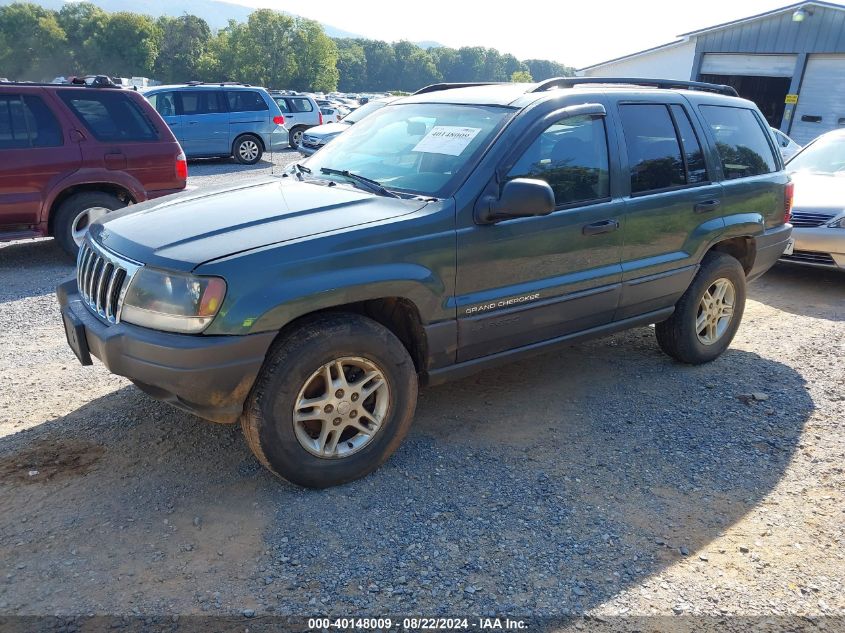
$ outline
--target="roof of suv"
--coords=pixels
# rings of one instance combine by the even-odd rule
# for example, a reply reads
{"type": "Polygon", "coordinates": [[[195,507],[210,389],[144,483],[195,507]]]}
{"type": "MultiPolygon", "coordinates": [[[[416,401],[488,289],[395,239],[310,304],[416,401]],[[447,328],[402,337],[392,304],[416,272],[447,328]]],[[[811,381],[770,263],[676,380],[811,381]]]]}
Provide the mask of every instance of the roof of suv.
{"type": "Polygon", "coordinates": [[[735,98],[739,95],[729,86],[699,82],[626,78],[571,78],[555,78],[536,83],[436,84],[426,87],[403,99],[404,102],[444,102],[471,105],[492,105],[518,107],[523,107],[552,94],[559,95],[563,91],[577,89],[581,92],[604,93],[610,91],[620,91],[640,93],[645,91],[664,90],[717,94],[735,98]]]}

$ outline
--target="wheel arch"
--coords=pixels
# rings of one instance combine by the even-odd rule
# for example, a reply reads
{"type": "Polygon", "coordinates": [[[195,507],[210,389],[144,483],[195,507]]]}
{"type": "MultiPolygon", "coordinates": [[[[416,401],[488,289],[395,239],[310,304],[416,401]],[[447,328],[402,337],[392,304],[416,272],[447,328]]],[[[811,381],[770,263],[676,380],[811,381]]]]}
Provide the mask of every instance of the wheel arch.
{"type": "Polygon", "coordinates": [[[262,152],[267,152],[266,147],[263,138],[261,138],[261,135],[253,132],[241,132],[233,139],[231,147],[231,153],[234,154],[237,143],[243,138],[248,136],[253,138],[257,140],[262,149],[262,152]]]}
{"type": "Polygon", "coordinates": [[[370,318],[388,329],[399,339],[413,360],[415,368],[418,373],[425,371],[428,354],[428,340],[418,307],[412,300],[395,295],[376,298],[333,305],[300,315],[282,327],[277,334],[274,344],[305,323],[317,316],[326,314],[351,313],[370,318]]]}
{"type": "Polygon", "coordinates": [[[747,275],[751,272],[756,258],[756,241],[754,237],[750,236],[735,236],[722,239],[711,246],[707,252],[719,252],[724,253],[733,257],[739,261],[747,275]]]}
{"type": "Polygon", "coordinates": [[[90,182],[71,185],[59,192],[50,204],[47,221],[48,223],[48,235],[54,236],[54,227],[55,217],[60,206],[67,200],[73,196],[81,193],[92,192],[102,192],[114,195],[126,204],[133,204],[140,201],[129,188],[123,186],[112,182],[90,182]]]}

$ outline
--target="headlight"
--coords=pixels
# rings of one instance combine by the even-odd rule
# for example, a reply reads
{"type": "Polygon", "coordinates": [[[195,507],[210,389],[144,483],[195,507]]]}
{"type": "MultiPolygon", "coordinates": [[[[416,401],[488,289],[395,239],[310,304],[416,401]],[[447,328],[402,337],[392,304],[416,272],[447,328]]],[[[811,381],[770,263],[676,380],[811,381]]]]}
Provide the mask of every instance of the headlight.
{"type": "Polygon", "coordinates": [[[838,218],[827,224],[827,227],[832,228],[836,228],[845,229],[845,216],[843,216],[838,218]]]}
{"type": "Polygon", "coordinates": [[[140,268],[132,279],[124,299],[120,320],[133,324],[158,330],[185,333],[199,333],[209,325],[219,310],[226,292],[226,282],[220,277],[202,277],[168,272],[147,268],[140,268]]]}

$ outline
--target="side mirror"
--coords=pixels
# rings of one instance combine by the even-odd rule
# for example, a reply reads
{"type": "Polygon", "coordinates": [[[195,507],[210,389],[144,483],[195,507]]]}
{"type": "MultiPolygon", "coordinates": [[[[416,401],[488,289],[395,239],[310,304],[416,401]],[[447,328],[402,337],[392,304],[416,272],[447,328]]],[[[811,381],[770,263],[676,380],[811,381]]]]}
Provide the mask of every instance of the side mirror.
{"type": "Polygon", "coordinates": [[[476,207],[475,217],[477,222],[483,224],[493,223],[504,219],[548,215],[555,209],[555,198],[553,190],[547,182],[537,179],[517,178],[506,182],[499,197],[489,196],[482,197],[476,207]]]}

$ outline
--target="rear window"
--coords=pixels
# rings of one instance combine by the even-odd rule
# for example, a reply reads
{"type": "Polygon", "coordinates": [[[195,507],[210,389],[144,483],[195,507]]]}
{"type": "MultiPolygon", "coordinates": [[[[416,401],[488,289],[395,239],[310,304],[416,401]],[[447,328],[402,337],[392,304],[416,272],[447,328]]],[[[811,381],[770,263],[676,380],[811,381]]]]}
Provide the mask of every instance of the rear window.
{"type": "Polygon", "coordinates": [[[225,92],[228,102],[229,110],[233,112],[241,112],[264,111],[269,110],[269,107],[259,92],[248,90],[230,90],[225,92]]]}
{"type": "Polygon", "coordinates": [[[702,105],[700,111],[713,132],[726,179],[733,179],[770,173],[778,169],[776,160],[765,129],[754,112],[750,109],[724,106],[702,105]]]}
{"type": "Polygon", "coordinates": [[[0,99],[0,149],[13,149],[35,147],[55,147],[63,144],[61,129],[59,124],[53,113],[40,97],[32,95],[2,95],[0,99]]]}
{"type": "Polygon", "coordinates": [[[158,132],[141,107],[127,95],[117,91],[101,91],[93,89],[84,90],[60,90],[56,92],[64,102],[84,124],[87,129],[99,140],[104,142],[153,141],[158,140],[158,132]]]}

